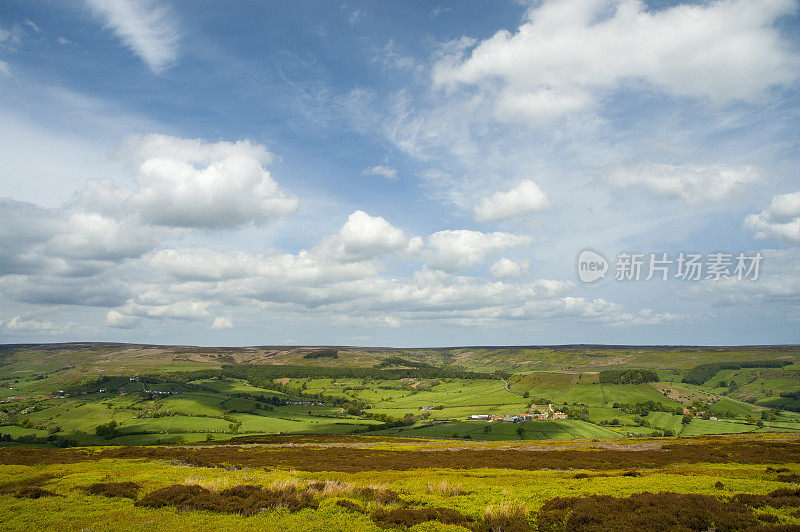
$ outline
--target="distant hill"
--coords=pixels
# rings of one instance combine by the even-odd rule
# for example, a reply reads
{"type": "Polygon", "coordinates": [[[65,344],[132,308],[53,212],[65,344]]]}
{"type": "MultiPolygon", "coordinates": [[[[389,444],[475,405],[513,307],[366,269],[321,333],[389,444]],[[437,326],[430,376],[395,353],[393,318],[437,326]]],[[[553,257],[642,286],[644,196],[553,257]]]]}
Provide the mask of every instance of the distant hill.
{"type": "Polygon", "coordinates": [[[0,344],[0,374],[23,370],[51,371],[70,368],[82,373],[118,373],[122,370],[136,372],[217,368],[224,364],[267,364],[334,367],[370,367],[378,365],[387,358],[401,356],[407,359],[436,366],[457,366],[469,371],[597,371],[622,367],[634,367],[646,369],[688,369],[701,364],[761,360],[786,360],[795,363],[800,361],[800,345],[748,346],[637,346],[615,345],[491,346],[413,348],[334,346],[266,346],[230,347],[178,346],[92,342],[42,344],[0,344]],[[334,349],[338,357],[308,357],[321,349],[334,349]]]}

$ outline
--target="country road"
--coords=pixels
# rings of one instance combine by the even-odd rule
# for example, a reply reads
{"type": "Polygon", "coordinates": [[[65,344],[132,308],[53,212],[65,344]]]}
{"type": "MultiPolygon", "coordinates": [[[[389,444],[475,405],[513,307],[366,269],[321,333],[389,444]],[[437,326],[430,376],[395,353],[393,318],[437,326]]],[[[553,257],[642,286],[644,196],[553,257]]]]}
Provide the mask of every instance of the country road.
{"type": "Polygon", "coordinates": [[[515,391],[510,390],[508,382],[504,379],[501,379],[504,384],[505,390],[511,393],[521,396],[523,396],[523,394],[518,392],[513,392],[515,391]]]}

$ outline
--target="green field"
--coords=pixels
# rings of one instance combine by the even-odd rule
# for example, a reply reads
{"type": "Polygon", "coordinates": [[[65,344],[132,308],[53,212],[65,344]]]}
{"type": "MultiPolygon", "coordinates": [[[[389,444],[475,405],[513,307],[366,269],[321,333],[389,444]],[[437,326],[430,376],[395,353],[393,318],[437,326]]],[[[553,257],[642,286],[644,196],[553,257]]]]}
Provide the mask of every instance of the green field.
{"type": "Polygon", "coordinates": [[[659,348],[574,346],[561,348],[473,348],[410,350],[341,349],[338,358],[303,358],[313,348],[215,348],[66,344],[62,346],[0,346],[0,517],[6,530],[139,530],[153,527],[180,530],[411,530],[415,532],[581,530],[586,522],[598,524],[592,530],[659,530],[680,523],[688,530],[800,530],[800,495],[795,492],[800,473],[800,348],[659,348]],[[474,415],[515,416],[559,412],[569,418],[517,422],[469,419],[474,415]],[[721,362],[731,363],[724,369],[694,366],[721,362]]]}
{"type": "Polygon", "coordinates": [[[373,434],[387,434],[426,438],[464,438],[468,436],[471,440],[491,441],[535,439],[533,440],[567,440],[609,438],[618,438],[619,434],[607,428],[578,420],[559,420],[554,422],[546,421],[532,421],[518,424],[498,422],[475,422],[469,421],[442,423],[426,426],[379,431],[373,434]],[[522,435],[517,431],[522,429],[522,435]]]}
{"type": "Polygon", "coordinates": [[[140,346],[113,344],[66,344],[62,346],[0,347],[0,398],[14,398],[0,404],[0,432],[8,444],[17,441],[45,445],[152,444],[162,442],[220,441],[239,436],[274,434],[323,434],[364,433],[481,440],[529,440],[620,439],[634,436],[689,435],[800,430],[800,412],[792,412],[800,384],[800,349],[792,347],[766,348],[636,348],[632,347],[492,348],[385,351],[364,349],[341,350],[338,358],[303,359],[308,348],[263,349],[251,348],[216,350],[212,348],[140,346]],[[725,369],[710,373],[702,385],[681,382],[689,369],[698,364],[781,359],[794,363],[781,367],[725,369]],[[569,412],[570,420],[516,423],[466,421],[473,415],[519,416],[535,409],[547,413],[551,409],[569,412]],[[617,383],[599,378],[604,368],[656,368],[659,382],[617,383]],[[242,356],[258,362],[260,355],[271,365],[236,364],[242,356]],[[692,408],[693,421],[686,424],[676,412],[692,408]],[[117,424],[111,432],[97,432],[110,421],[117,424]],[[251,369],[270,368],[265,378],[251,369]]]}

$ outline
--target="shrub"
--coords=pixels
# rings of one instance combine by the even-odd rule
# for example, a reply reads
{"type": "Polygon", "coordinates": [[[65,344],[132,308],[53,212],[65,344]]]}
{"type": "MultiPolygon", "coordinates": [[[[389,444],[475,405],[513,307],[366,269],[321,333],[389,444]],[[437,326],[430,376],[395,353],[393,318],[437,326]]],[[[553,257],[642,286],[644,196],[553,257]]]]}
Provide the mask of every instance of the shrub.
{"type": "Polygon", "coordinates": [[[156,508],[171,506],[185,510],[202,510],[245,515],[253,515],[265,509],[284,508],[293,512],[309,507],[317,508],[318,504],[309,491],[299,490],[293,485],[282,489],[270,490],[251,485],[236,486],[216,493],[197,485],[173,485],[154,491],[136,502],[136,506],[143,506],[156,508]]]}
{"type": "MultiPolygon", "coordinates": [[[[769,523],[776,523],[779,521],[779,517],[775,515],[769,514],[759,514],[755,516],[761,521],[769,523]]],[[[786,530],[790,530],[788,529],[783,529],[786,530]]]]}
{"type": "Polygon", "coordinates": [[[109,483],[96,483],[86,487],[85,490],[89,493],[95,495],[101,495],[107,497],[116,497],[136,499],[141,486],[133,482],[113,482],[109,483]]]}
{"type": "Polygon", "coordinates": [[[583,497],[558,497],[545,502],[537,516],[537,524],[540,531],[592,530],[708,530],[714,528],[718,530],[734,530],[754,528],[758,523],[751,510],[741,504],[727,503],[713,496],[694,494],[683,494],[664,492],[656,494],[646,492],[632,495],[627,498],[617,498],[606,495],[595,495],[583,497]]]}
{"type": "Polygon", "coordinates": [[[783,467],[779,468],[774,468],[770,466],[766,468],[765,472],[786,473],[788,473],[792,471],[788,468],[783,467]]]}
{"type": "Polygon", "coordinates": [[[17,498],[26,498],[37,499],[43,497],[49,497],[56,496],[56,494],[42,487],[43,484],[54,477],[53,475],[42,475],[28,479],[12,482],[0,486],[0,493],[12,495],[17,498]]]}
{"type": "Polygon", "coordinates": [[[800,507],[800,490],[787,489],[783,489],[775,490],[766,495],[752,494],[737,494],[731,499],[738,503],[757,508],[767,506],[775,508],[794,507],[800,507]]]}
{"type": "Polygon", "coordinates": [[[375,511],[371,518],[380,528],[387,528],[399,526],[411,527],[418,524],[429,521],[437,521],[444,524],[448,524],[466,526],[474,520],[470,517],[465,515],[454,509],[442,507],[434,508],[398,508],[389,510],[384,508],[380,508],[375,511]]]}
{"type": "Polygon", "coordinates": [[[336,505],[345,508],[345,509],[355,513],[364,514],[366,513],[366,510],[361,506],[351,501],[345,499],[341,499],[336,502],[336,505]]]}
{"type": "Polygon", "coordinates": [[[53,497],[57,495],[50,491],[40,487],[34,486],[28,486],[17,490],[12,494],[17,498],[24,498],[37,499],[43,497],[53,497]]]}

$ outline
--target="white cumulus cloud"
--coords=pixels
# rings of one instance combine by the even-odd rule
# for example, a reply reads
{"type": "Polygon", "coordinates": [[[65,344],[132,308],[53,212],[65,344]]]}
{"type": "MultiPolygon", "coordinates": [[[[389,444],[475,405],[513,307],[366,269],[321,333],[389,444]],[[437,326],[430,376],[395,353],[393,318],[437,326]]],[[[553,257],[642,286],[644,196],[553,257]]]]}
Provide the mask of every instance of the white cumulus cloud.
{"type": "Polygon", "coordinates": [[[246,141],[209,143],[199,139],[187,139],[155,134],[129,138],[119,150],[121,155],[130,159],[138,169],[134,179],[138,189],[134,191],[113,186],[106,181],[90,181],[79,197],[76,206],[110,215],[123,213],[137,218],[146,224],[182,228],[231,229],[249,223],[263,225],[295,210],[298,203],[297,199],[282,192],[265,167],[270,161],[272,156],[263,145],[246,141]]]}
{"type": "Polygon", "coordinates": [[[229,316],[219,316],[214,319],[212,326],[211,324],[211,329],[217,330],[222,329],[226,329],[233,328],[234,326],[232,318],[229,316]]]}
{"type": "Polygon", "coordinates": [[[754,231],[756,238],[780,240],[795,244],[800,244],[800,191],[791,193],[774,196],[769,206],[760,213],[748,215],[744,222],[745,227],[754,231]]]}
{"type": "Polygon", "coordinates": [[[477,86],[495,100],[495,113],[500,120],[542,123],[572,112],[586,109],[596,104],[604,91],[611,91],[631,83],[640,83],[672,95],[705,98],[720,104],[734,100],[757,101],[771,88],[797,80],[800,64],[775,25],[777,19],[796,12],[797,4],[791,0],[722,0],[694,5],[679,5],[660,10],[649,10],[642,0],[546,0],[533,6],[528,12],[527,19],[514,33],[504,30],[481,42],[466,56],[462,50],[445,56],[434,66],[433,78],[435,85],[451,88],[460,84],[477,86]]]}
{"type": "Polygon", "coordinates": [[[663,197],[678,197],[691,204],[720,201],[743,197],[748,186],[761,180],[761,173],[753,166],[739,166],[719,164],[715,165],[695,165],[689,164],[679,165],[647,163],[638,165],[617,167],[611,171],[608,179],[612,185],[621,188],[627,188],[637,186],[644,188],[655,195],[663,197]]]}
{"type": "Polygon", "coordinates": [[[480,200],[473,208],[475,220],[481,222],[490,222],[504,220],[526,215],[547,209],[550,205],[548,197],[535,182],[526,179],[510,190],[497,192],[480,200]]]}
{"type": "Polygon", "coordinates": [[[119,328],[132,328],[138,321],[137,317],[126,315],[115,309],[112,309],[107,312],[105,319],[105,325],[110,327],[119,328]]]}
{"type": "Polygon", "coordinates": [[[365,260],[388,254],[420,247],[419,238],[409,239],[402,230],[393,226],[385,219],[379,216],[375,217],[361,210],[357,210],[351,214],[338,233],[327,238],[314,250],[317,254],[343,260],[365,260]]]}
{"type": "Polygon", "coordinates": [[[426,251],[426,263],[433,268],[448,272],[452,272],[468,268],[485,262],[493,255],[499,254],[509,248],[526,245],[531,242],[530,237],[502,232],[485,233],[471,230],[447,230],[437,232],[428,237],[427,242],[429,247],[426,251]]]}
{"type": "Polygon", "coordinates": [[[495,278],[502,279],[509,279],[521,277],[522,275],[526,274],[529,268],[529,264],[527,261],[520,263],[504,257],[497,260],[490,268],[490,272],[495,278]]]}

